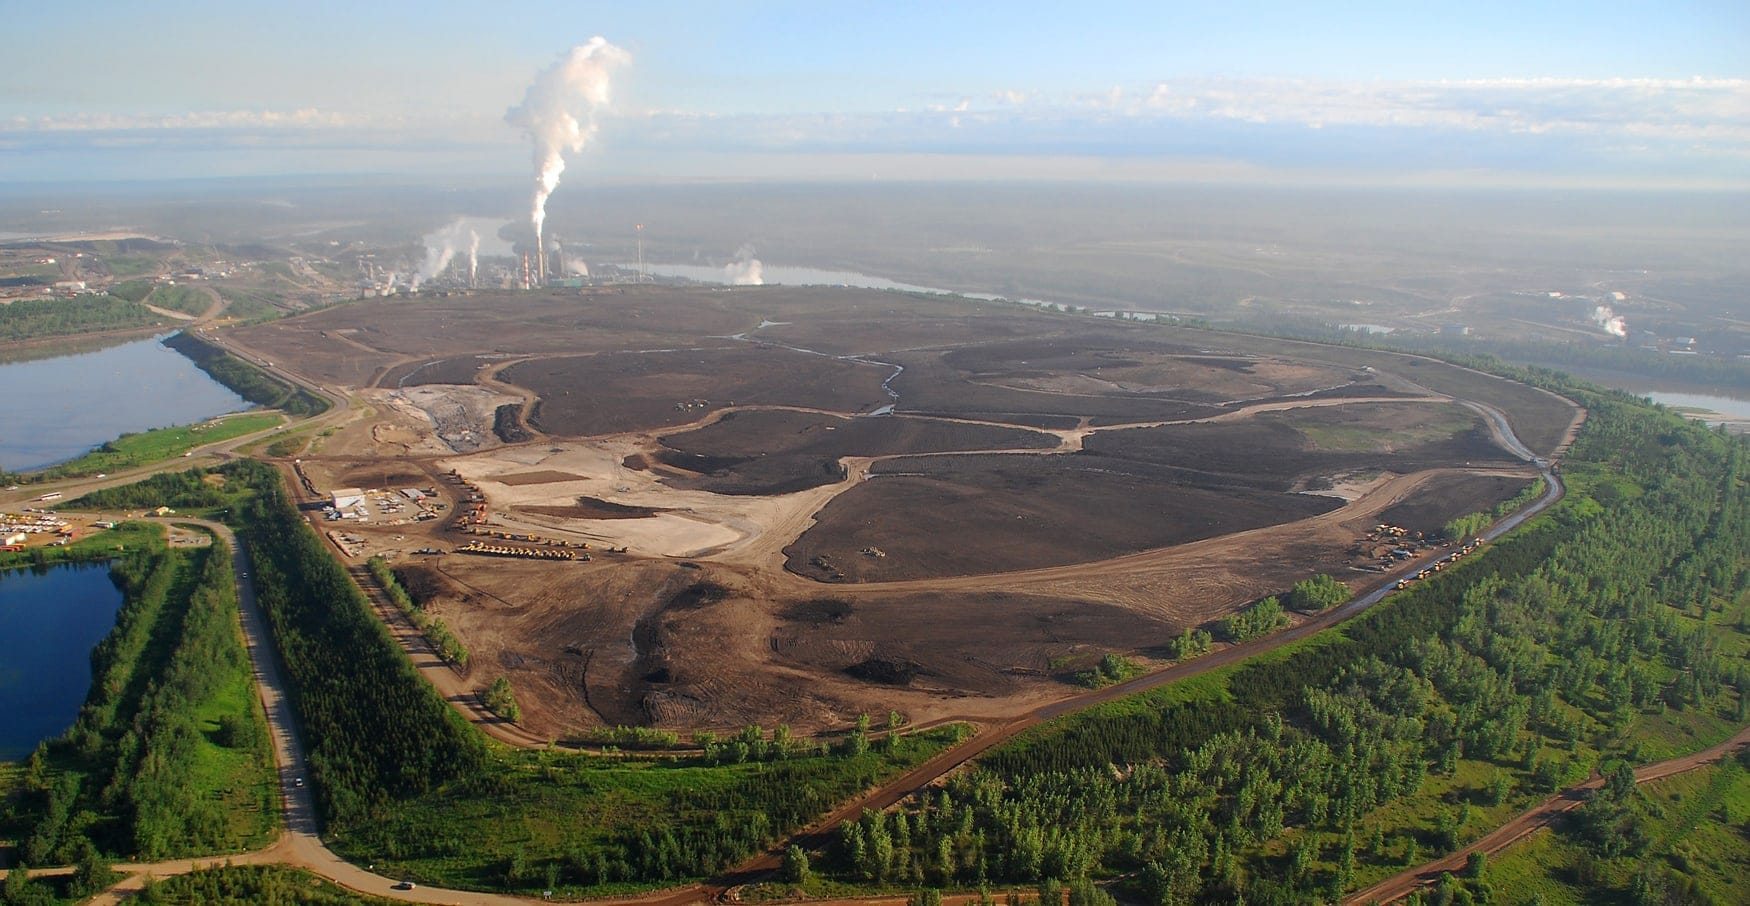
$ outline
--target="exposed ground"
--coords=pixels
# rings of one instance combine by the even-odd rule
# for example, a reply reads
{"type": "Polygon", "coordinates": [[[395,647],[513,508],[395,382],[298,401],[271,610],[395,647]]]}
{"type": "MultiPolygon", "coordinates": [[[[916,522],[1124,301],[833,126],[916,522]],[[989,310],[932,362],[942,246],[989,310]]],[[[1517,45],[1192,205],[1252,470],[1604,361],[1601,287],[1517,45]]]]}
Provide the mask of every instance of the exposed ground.
{"type": "Polygon", "coordinates": [[[473,662],[455,685],[466,690],[509,675],[534,738],[562,738],[608,724],[648,724],[679,730],[787,722],[805,732],[842,728],[858,713],[897,709],[913,720],[1008,717],[1066,696],[1068,675],[1110,651],[1147,659],[1166,639],[1317,572],[1377,580],[1352,560],[1356,541],[1382,519],[1424,531],[1514,495],[1535,472],[1501,445],[1481,413],[1494,410],[1541,456],[1556,451],[1576,410],[1546,393],[1441,363],[1400,355],[1048,313],[1001,304],[872,291],[807,289],[669,290],[640,287],[619,294],[480,294],[358,303],[234,332],[236,342],[319,383],[364,394],[373,412],[313,442],[298,465],[317,493],[340,487],[437,491],[417,506],[379,493],[363,519],[315,520],[354,559],[387,553],[418,596],[465,641],[473,662]],[[473,540],[514,549],[589,553],[588,562],[445,554],[473,540]],[[505,413],[531,440],[504,440],[505,413]]]}

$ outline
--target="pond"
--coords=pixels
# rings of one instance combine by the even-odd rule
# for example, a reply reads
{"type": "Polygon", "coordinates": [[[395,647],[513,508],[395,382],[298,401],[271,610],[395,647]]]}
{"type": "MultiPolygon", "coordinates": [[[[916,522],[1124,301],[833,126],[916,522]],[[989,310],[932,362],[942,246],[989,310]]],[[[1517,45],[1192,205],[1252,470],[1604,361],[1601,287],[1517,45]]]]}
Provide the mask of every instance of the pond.
{"type": "Polygon", "coordinates": [[[90,653],[112,629],[122,602],[122,592],[112,583],[107,566],[100,564],[55,565],[44,570],[23,569],[0,572],[0,761],[26,758],[40,741],[57,736],[71,726],[91,684],[90,653]]]}

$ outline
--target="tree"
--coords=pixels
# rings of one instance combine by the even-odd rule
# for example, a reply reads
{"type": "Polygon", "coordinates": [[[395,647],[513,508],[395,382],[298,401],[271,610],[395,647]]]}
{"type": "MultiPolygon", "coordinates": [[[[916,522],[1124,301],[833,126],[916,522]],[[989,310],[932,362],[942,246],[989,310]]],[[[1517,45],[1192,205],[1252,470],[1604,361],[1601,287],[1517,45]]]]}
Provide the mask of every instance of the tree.
{"type": "Polygon", "coordinates": [[[87,841],[81,844],[81,852],[76,864],[70,889],[76,897],[82,898],[96,893],[108,888],[112,882],[110,864],[96,847],[87,841]]]}
{"type": "Polygon", "coordinates": [[[942,906],[942,898],[939,890],[932,888],[924,888],[914,892],[907,900],[908,906],[942,906]]]}
{"type": "Polygon", "coordinates": [[[1116,906],[1115,899],[1091,880],[1086,878],[1081,878],[1071,883],[1068,895],[1068,906],[1116,906]]]}
{"type": "Polygon", "coordinates": [[[0,890],[0,899],[10,906],[48,906],[54,902],[54,896],[50,890],[29,877],[28,871],[21,865],[15,865],[8,873],[0,890]]]}
{"type": "Polygon", "coordinates": [[[793,844],[786,848],[783,858],[782,879],[789,883],[799,885],[806,884],[810,878],[810,867],[808,855],[800,846],[793,844]]]}
{"type": "Polygon", "coordinates": [[[1305,612],[1324,610],[1342,603],[1350,599],[1352,593],[1346,585],[1328,574],[1320,574],[1296,583],[1288,594],[1288,608],[1305,612]]]}

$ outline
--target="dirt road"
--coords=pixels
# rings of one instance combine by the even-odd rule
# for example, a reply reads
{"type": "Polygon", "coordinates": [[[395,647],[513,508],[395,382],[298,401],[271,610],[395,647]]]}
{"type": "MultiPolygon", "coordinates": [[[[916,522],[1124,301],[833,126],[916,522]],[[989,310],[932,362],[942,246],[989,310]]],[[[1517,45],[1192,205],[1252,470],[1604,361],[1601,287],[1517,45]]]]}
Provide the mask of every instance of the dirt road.
{"type": "MultiPolygon", "coordinates": [[[[1346,897],[1344,903],[1394,902],[1425,886],[1435,883],[1444,872],[1459,872],[1472,852],[1482,852],[1492,856],[1540,829],[1551,826],[1563,815],[1581,806],[1592,792],[1603,785],[1603,778],[1595,777],[1554,794],[1477,841],[1445,857],[1405,871],[1346,897]]],[[[1750,727],[1746,727],[1729,739],[1702,751],[1637,768],[1634,772],[1636,783],[1644,783],[1687,772],[1718,761],[1750,745],[1750,727]]]]}

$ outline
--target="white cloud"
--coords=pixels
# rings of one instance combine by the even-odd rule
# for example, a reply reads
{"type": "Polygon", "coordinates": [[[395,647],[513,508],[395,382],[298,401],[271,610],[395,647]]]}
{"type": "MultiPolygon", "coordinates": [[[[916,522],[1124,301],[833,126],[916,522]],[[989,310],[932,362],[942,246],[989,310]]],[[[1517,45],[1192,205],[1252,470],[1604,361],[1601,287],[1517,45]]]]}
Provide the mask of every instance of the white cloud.
{"type": "MultiPolygon", "coordinates": [[[[947,97],[919,109],[811,114],[721,114],[665,108],[623,112],[603,123],[601,155],[719,155],[726,161],[739,154],[915,155],[929,159],[1025,157],[1037,160],[1080,158],[1229,161],[1249,167],[1371,171],[1570,173],[1644,181],[1679,180],[1750,185],[1750,79],[1496,79],[1463,81],[1359,82],[1276,79],[1184,78],[1058,98],[1018,89],[947,97]]],[[[165,151],[246,148],[307,152],[335,150],[465,152],[513,160],[512,144],[492,115],[374,114],[315,108],[200,111],[170,114],[81,114],[0,119],[0,147],[47,155],[80,149],[155,148],[165,151]]]]}

